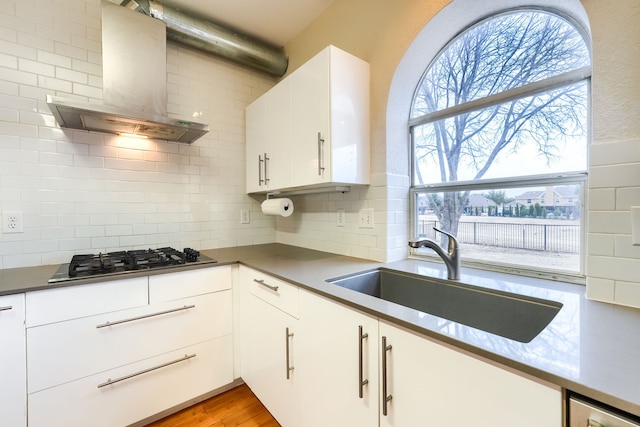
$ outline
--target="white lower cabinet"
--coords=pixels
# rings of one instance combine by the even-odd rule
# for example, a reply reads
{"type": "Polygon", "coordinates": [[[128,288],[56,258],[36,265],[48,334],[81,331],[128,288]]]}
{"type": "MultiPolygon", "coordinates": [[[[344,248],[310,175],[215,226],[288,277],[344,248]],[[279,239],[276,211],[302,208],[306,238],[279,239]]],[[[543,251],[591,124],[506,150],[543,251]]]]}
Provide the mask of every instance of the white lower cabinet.
{"type": "Polygon", "coordinates": [[[300,411],[297,363],[298,341],[298,320],[289,313],[297,311],[298,299],[298,288],[241,266],[240,271],[242,323],[241,356],[242,378],[279,423],[284,427],[293,427],[300,426],[300,411]]]}
{"type": "Polygon", "coordinates": [[[381,402],[382,408],[379,426],[399,427],[425,425],[457,427],[471,426],[478,427],[560,427],[562,423],[562,399],[560,389],[523,376],[456,350],[381,320],[379,332],[387,347],[380,347],[381,402]],[[384,409],[386,391],[386,416],[384,409]]]}
{"type": "Polygon", "coordinates": [[[378,420],[378,319],[306,291],[300,290],[300,310],[301,316],[297,351],[301,389],[300,393],[302,421],[301,425],[307,427],[338,427],[377,426],[378,420]]]}
{"type": "Polygon", "coordinates": [[[0,426],[22,427],[26,426],[27,414],[26,372],[25,353],[25,330],[24,323],[25,315],[24,294],[15,294],[17,295],[0,296],[0,426]]]}
{"type": "Polygon", "coordinates": [[[232,345],[231,336],[225,336],[107,371],[37,392],[29,395],[29,426],[66,427],[113,427],[126,426],[205,393],[232,381],[226,373],[232,370],[233,360],[231,352],[227,351],[232,345]],[[106,386],[111,381],[119,381],[106,386]]]}
{"type": "Polygon", "coordinates": [[[168,274],[34,292],[27,295],[27,379],[29,427],[125,426],[197,397],[233,381],[233,359],[231,266],[224,266],[168,274]],[[60,313],[59,306],[51,301],[62,301],[69,311],[60,313]],[[88,306],[96,307],[94,315],[86,311],[88,306]]]}
{"type": "Polygon", "coordinates": [[[478,357],[445,345],[429,338],[250,269],[241,266],[240,281],[242,377],[283,427],[377,427],[445,426],[450,427],[558,427],[562,426],[562,398],[560,389],[478,357]],[[293,307],[291,291],[280,294],[290,288],[297,289],[296,318],[283,311],[283,306],[293,307]],[[263,291],[267,297],[257,297],[251,290],[260,281],[275,289],[263,291]],[[287,338],[285,328],[295,335],[287,338]],[[289,347],[288,359],[286,353],[287,339],[289,347]]]}

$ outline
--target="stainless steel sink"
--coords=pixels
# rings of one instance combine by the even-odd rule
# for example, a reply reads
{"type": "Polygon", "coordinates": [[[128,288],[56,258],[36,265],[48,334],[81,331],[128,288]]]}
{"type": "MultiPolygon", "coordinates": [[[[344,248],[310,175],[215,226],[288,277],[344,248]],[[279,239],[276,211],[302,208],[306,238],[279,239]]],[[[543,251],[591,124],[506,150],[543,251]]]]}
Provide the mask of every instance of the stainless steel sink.
{"type": "Polygon", "coordinates": [[[551,321],[562,307],[561,303],[449,281],[381,268],[327,280],[331,283],[388,301],[523,343],[531,342],[551,321]]]}

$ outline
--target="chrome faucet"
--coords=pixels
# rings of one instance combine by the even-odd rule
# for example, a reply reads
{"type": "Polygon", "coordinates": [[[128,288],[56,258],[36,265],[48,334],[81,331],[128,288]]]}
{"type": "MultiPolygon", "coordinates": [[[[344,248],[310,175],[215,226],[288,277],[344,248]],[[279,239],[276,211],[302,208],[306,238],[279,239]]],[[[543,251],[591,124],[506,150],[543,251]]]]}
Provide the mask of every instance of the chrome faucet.
{"type": "Polygon", "coordinates": [[[460,280],[460,269],[459,246],[457,239],[451,234],[443,231],[435,227],[432,228],[439,233],[445,234],[448,238],[448,246],[447,253],[433,240],[427,238],[410,240],[408,243],[411,248],[427,247],[435,251],[442,259],[447,267],[448,279],[451,280],[460,280]]]}

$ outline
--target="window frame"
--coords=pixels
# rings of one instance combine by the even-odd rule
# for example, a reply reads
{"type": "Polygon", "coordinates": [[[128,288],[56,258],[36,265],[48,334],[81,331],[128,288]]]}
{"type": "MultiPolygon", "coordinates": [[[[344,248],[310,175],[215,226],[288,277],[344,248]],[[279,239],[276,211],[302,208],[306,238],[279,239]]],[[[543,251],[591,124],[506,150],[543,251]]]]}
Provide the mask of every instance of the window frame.
{"type": "MultiPolygon", "coordinates": [[[[477,180],[423,184],[415,184],[416,170],[414,128],[470,112],[553,90],[559,88],[586,81],[587,125],[587,160],[591,137],[591,84],[592,64],[538,81],[479,99],[474,100],[441,110],[408,119],[407,126],[409,139],[410,185],[410,236],[415,236],[418,229],[417,199],[420,194],[445,192],[502,189],[541,186],[576,184],[580,185],[580,203],[581,207],[580,224],[580,240],[579,271],[556,270],[499,262],[490,262],[474,259],[465,259],[464,253],[461,258],[462,265],[480,269],[497,271],[526,276],[583,284],[587,281],[585,275],[587,230],[586,222],[588,163],[583,171],[477,180]]],[[[537,7],[518,7],[498,11],[482,18],[466,27],[452,38],[433,57],[424,70],[423,75],[429,71],[433,63],[444,50],[463,33],[469,30],[479,23],[507,13],[528,11],[550,13],[564,19],[580,33],[585,41],[587,49],[591,51],[590,39],[585,34],[584,28],[575,20],[555,10],[537,7]]],[[[440,259],[434,254],[421,253],[420,249],[409,249],[409,257],[423,259],[440,259]]],[[[411,106],[413,104],[422,79],[421,77],[411,98],[411,106]]]]}

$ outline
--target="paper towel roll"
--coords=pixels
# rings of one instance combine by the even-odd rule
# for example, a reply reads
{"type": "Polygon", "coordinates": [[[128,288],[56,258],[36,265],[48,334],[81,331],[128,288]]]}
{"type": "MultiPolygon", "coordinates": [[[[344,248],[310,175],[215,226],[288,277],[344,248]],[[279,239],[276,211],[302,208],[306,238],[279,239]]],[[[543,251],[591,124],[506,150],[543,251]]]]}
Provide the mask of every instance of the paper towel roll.
{"type": "Polygon", "coordinates": [[[293,213],[294,209],[293,203],[290,199],[286,198],[277,198],[273,199],[268,199],[263,202],[261,206],[263,213],[267,215],[279,215],[284,217],[288,217],[293,213]]]}

